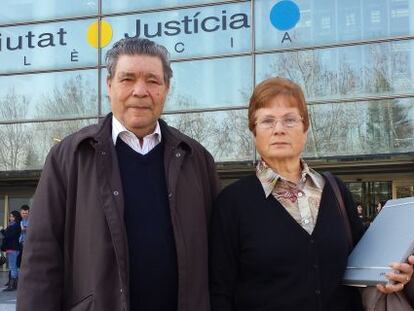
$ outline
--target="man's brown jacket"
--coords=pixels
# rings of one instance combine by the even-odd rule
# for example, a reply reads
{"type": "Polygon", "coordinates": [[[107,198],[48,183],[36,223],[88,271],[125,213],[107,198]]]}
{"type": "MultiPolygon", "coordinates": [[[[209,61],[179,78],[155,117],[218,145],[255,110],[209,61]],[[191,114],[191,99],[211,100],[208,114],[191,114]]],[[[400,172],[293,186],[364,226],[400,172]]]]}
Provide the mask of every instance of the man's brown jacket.
{"type": "MultiPolygon", "coordinates": [[[[89,126],[68,137],[53,147],[47,158],[35,195],[30,217],[30,225],[27,236],[18,288],[17,311],[106,311],[129,310],[128,275],[128,247],[123,215],[124,203],[116,152],[112,139],[112,115],[110,114],[97,125],[89,126]]],[[[207,229],[213,202],[219,189],[213,157],[198,143],[160,120],[162,135],[165,145],[164,165],[178,264],[178,311],[209,311],[207,229]]]]}

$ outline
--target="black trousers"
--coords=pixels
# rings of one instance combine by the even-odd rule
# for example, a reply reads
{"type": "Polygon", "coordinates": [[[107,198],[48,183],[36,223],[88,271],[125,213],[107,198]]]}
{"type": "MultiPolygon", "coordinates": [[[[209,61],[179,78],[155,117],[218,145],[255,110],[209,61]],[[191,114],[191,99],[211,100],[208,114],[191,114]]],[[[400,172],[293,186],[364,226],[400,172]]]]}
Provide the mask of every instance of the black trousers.
{"type": "Polygon", "coordinates": [[[19,269],[21,265],[21,261],[23,252],[23,243],[20,243],[20,250],[19,254],[17,258],[17,266],[19,269]]]}

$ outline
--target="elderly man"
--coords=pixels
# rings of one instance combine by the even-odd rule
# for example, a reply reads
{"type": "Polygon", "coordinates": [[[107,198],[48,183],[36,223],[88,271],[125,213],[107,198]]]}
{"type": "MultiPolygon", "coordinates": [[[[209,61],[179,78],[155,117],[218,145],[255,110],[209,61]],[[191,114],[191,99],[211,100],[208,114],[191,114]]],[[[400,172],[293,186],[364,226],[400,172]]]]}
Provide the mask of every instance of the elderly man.
{"type": "Polygon", "coordinates": [[[17,311],[40,310],[44,311],[75,310],[114,311],[118,310],[209,311],[207,258],[207,227],[213,201],[218,191],[218,181],[212,156],[198,143],[159,119],[164,107],[172,73],[166,49],[147,39],[125,38],[116,43],[106,56],[108,74],[107,87],[113,114],[110,114],[97,125],[89,126],[70,136],[52,148],[45,165],[35,196],[31,212],[31,222],[26,241],[17,301],[17,311]]]}

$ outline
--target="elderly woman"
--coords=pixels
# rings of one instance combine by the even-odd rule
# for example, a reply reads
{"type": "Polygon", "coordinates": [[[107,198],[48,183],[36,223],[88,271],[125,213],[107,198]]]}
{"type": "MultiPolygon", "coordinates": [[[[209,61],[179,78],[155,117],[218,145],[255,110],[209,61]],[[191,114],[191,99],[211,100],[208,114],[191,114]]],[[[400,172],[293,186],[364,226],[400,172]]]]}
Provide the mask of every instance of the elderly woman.
{"type": "MultiPolygon", "coordinates": [[[[306,141],[309,122],[307,108],[301,88],[291,81],[280,78],[272,78],[261,83],[256,87],[250,100],[248,115],[250,129],[254,136],[256,148],[261,157],[257,165],[255,174],[244,178],[227,187],[219,196],[213,217],[211,236],[211,299],[213,311],[241,310],[338,311],[353,311],[362,310],[361,298],[357,289],[340,285],[349,252],[346,226],[330,183],[321,175],[309,167],[301,158],[306,141]]],[[[345,204],[354,241],[358,241],[363,233],[363,226],[357,214],[351,194],[340,180],[336,180],[345,204]]],[[[401,290],[411,277],[413,270],[414,256],[410,256],[409,263],[397,263],[392,266],[402,273],[390,274],[389,279],[395,281],[396,285],[376,286],[383,294],[401,290]]]]}

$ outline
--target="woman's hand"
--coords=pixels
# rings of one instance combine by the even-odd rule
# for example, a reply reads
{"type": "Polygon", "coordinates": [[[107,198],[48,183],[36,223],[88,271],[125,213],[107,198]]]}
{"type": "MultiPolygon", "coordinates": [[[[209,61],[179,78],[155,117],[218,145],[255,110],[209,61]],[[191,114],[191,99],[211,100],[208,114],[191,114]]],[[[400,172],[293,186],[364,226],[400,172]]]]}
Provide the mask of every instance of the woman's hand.
{"type": "Polygon", "coordinates": [[[414,256],[409,256],[407,262],[408,263],[390,263],[390,267],[396,270],[400,271],[400,273],[387,273],[386,276],[391,282],[392,280],[394,284],[385,284],[387,285],[379,284],[377,285],[377,289],[381,292],[385,294],[389,294],[395,292],[401,291],[404,287],[410,280],[413,274],[414,256]]]}

